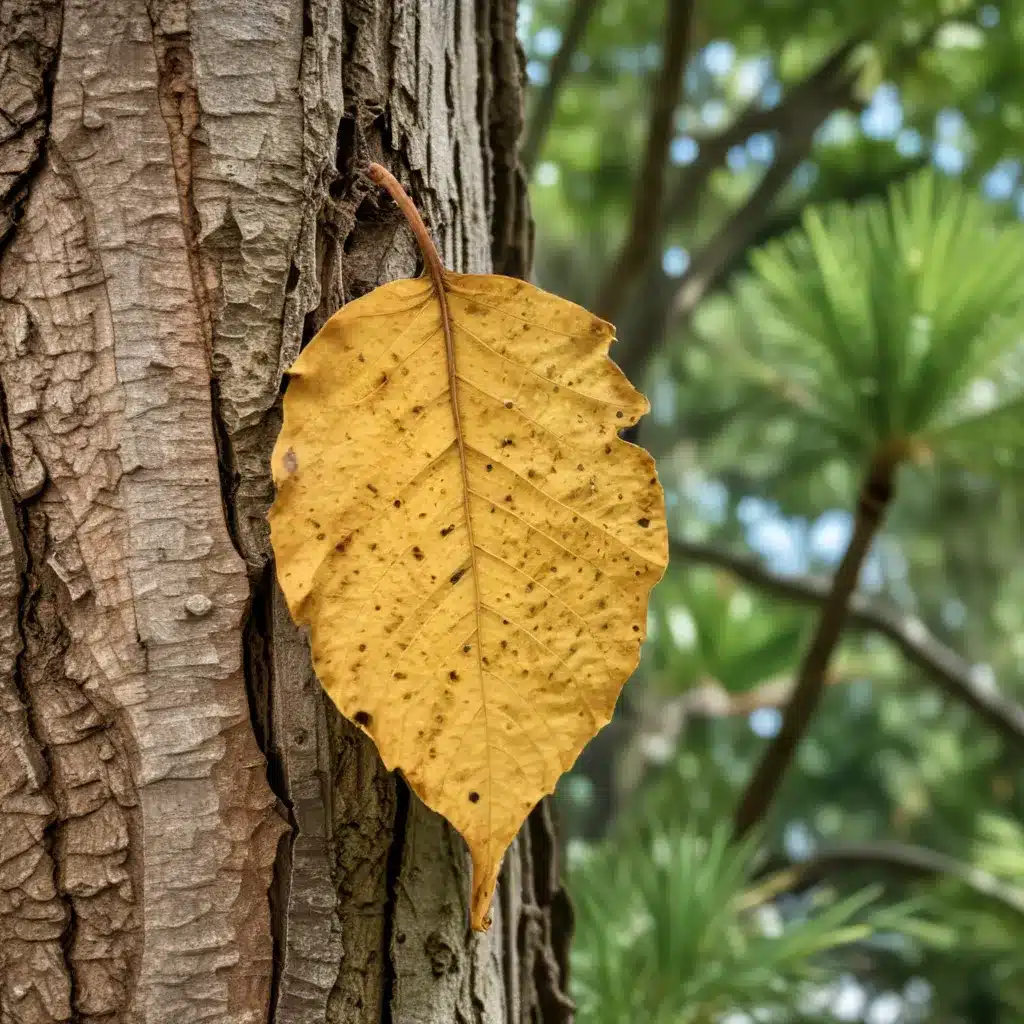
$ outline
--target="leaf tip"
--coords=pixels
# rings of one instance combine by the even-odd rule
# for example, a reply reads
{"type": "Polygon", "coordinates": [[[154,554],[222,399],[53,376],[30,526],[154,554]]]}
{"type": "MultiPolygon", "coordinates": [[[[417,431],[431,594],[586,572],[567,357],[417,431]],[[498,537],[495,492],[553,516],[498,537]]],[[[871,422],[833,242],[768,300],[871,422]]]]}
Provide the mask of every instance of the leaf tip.
{"type": "Polygon", "coordinates": [[[474,931],[485,932],[490,928],[492,921],[490,910],[496,888],[502,860],[501,856],[494,858],[490,851],[490,843],[485,854],[472,849],[472,881],[471,926],[474,931]]]}

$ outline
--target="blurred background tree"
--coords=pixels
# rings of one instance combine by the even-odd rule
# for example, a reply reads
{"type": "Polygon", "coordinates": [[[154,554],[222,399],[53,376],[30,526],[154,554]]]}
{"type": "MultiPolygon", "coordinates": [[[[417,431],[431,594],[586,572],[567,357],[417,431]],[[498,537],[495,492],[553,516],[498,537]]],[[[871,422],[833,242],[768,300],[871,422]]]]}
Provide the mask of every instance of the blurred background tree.
{"type": "Polygon", "coordinates": [[[976,1024],[1024,1022],[1024,549],[1020,543],[1024,445],[1024,3],[951,0],[520,0],[520,32],[531,90],[523,155],[531,180],[538,283],[596,309],[619,326],[613,356],[653,402],[637,438],[657,456],[673,533],[672,564],[652,603],[650,641],[613,721],[586,750],[558,794],[578,917],[574,972],[580,1020],[930,1022],[976,1024]]]}

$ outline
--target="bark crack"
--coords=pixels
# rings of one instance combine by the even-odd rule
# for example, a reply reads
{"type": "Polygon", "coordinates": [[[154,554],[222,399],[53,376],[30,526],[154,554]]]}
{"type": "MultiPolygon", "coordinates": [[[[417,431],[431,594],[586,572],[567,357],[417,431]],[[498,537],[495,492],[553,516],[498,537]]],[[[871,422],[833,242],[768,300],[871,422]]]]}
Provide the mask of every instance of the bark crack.
{"type": "Polygon", "coordinates": [[[157,0],[149,0],[147,5],[156,60],[159,107],[166,125],[175,180],[177,187],[182,228],[195,305],[205,345],[210,385],[212,428],[216,447],[224,517],[231,543],[241,558],[246,561],[239,534],[235,497],[239,484],[239,475],[222,406],[219,382],[214,367],[214,323],[213,302],[205,283],[200,248],[200,220],[193,184],[193,137],[200,124],[201,115],[190,46],[191,34],[188,29],[172,33],[161,33],[158,27],[157,0]]]}
{"type": "Polygon", "coordinates": [[[396,921],[407,828],[409,824],[411,795],[408,785],[401,778],[395,777],[396,799],[392,840],[386,862],[386,899],[383,924],[383,975],[381,1017],[381,1024],[394,1024],[394,1006],[397,996],[396,992],[398,973],[394,945],[396,938],[396,921]]]}
{"type": "Polygon", "coordinates": [[[46,778],[39,791],[55,809],[43,830],[41,845],[50,859],[57,896],[65,917],[60,943],[61,956],[70,994],[70,1006],[73,1014],[77,1004],[75,975],[70,954],[74,931],[75,916],[72,901],[59,887],[60,870],[56,837],[61,821],[54,785],[54,770],[52,752],[40,729],[38,710],[34,705],[26,680],[28,660],[33,646],[30,642],[31,622],[35,619],[39,590],[35,577],[33,548],[40,542],[35,536],[25,506],[14,500],[14,464],[6,390],[0,379],[0,463],[2,467],[0,490],[4,514],[15,549],[15,557],[20,573],[20,584],[17,599],[16,631],[18,649],[11,672],[15,693],[26,711],[25,720],[29,736],[44,763],[46,778]]]}

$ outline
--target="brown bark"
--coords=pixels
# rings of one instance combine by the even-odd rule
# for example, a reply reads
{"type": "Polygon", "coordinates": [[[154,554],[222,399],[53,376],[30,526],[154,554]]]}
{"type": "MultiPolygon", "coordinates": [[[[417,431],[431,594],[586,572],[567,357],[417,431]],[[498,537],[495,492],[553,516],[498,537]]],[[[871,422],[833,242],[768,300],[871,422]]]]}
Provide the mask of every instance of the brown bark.
{"type": "Polygon", "coordinates": [[[283,369],[339,304],[417,266],[414,248],[362,172],[369,158],[386,163],[410,188],[451,268],[524,274],[531,243],[518,155],[522,89],[513,0],[481,0],[443,7],[426,0],[286,0],[272,5],[206,0],[0,0],[0,240],[0,370],[3,454],[0,494],[0,1023],[210,1021],[566,1021],[565,944],[570,930],[545,809],[538,810],[508,856],[490,934],[468,933],[468,863],[462,841],[384,770],[372,745],[325,701],[275,584],[265,522],[283,369]]]}

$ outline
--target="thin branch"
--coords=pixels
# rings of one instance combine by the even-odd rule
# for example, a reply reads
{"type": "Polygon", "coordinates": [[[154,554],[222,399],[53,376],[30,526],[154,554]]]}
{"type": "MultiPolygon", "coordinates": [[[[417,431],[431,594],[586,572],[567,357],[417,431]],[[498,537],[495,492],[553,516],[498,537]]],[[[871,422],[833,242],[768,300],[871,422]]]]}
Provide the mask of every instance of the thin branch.
{"type": "Polygon", "coordinates": [[[1009,884],[988,872],[944,854],[924,847],[892,841],[875,841],[837,845],[823,849],[806,862],[780,867],[777,863],[768,865],[757,874],[763,883],[757,890],[757,895],[770,897],[781,892],[795,891],[817,884],[837,871],[870,870],[874,875],[879,868],[909,876],[941,876],[954,878],[975,892],[996,901],[1019,914],[1024,914],[1024,890],[1009,884]]]}
{"type": "MultiPolygon", "coordinates": [[[[779,708],[787,703],[793,691],[793,679],[783,678],[764,683],[753,689],[737,693],[728,690],[719,681],[711,680],[686,691],[677,698],[682,718],[697,716],[707,718],[723,718],[741,716],[763,708],[779,708]]],[[[824,682],[829,686],[850,682],[854,677],[847,673],[831,672],[824,682]]]]}
{"type": "MultiPolygon", "coordinates": [[[[1024,707],[1000,693],[997,686],[980,685],[968,662],[934,636],[918,618],[881,605],[860,592],[855,592],[850,602],[847,621],[855,628],[878,633],[889,638],[910,662],[925,672],[952,698],[968,707],[1010,741],[1024,745],[1024,707]]],[[[729,552],[714,545],[675,539],[671,545],[671,558],[721,568],[758,589],[795,603],[813,606],[820,606],[828,595],[830,584],[827,579],[808,575],[782,575],[769,570],[752,557],[729,552]]]]}
{"type": "Polygon", "coordinates": [[[729,265],[751,245],[768,216],[778,196],[796,169],[810,153],[813,140],[813,129],[787,140],[788,144],[776,157],[746,201],[729,217],[725,223],[693,259],[682,277],[669,316],[678,319],[688,319],[715,282],[729,265]]]}
{"type": "Polygon", "coordinates": [[[809,197],[797,204],[793,204],[764,220],[752,234],[746,248],[735,252],[730,260],[722,265],[706,284],[705,295],[720,289],[747,261],[748,250],[760,247],[798,227],[807,206],[837,202],[853,203],[886,196],[890,188],[928,165],[929,161],[926,156],[919,156],[880,173],[855,173],[832,190],[809,197]]]}
{"type": "Polygon", "coordinates": [[[548,71],[548,78],[540,92],[532,109],[521,151],[521,164],[528,180],[531,175],[538,156],[551,124],[561,90],[571,68],[572,59],[584,40],[588,26],[601,0],[575,0],[558,50],[552,59],[548,71]]]}
{"type": "Polygon", "coordinates": [[[647,262],[652,236],[656,236],[663,205],[670,147],[675,131],[675,111],[682,98],[684,74],[691,45],[695,0],[666,0],[667,11],[661,68],[654,85],[649,128],[643,161],[634,186],[631,216],[626,238],[598,288],[595,312],[605,320],[613,320],[618,314],[631,286],[647,262]]]}
{"type": "Polygon", "coordinates": [[[857,498],[852,535],[829,585],[828,594],[822,602],[810,643],[801,661],[792,695],[784,710],[780,728],[766,747],[744,791],[735,815],[734,837],[743,838],[767,816],[788,773],[797,749],[807,734],[824,692],[827,673],[847,620],[850,601],[856,589],[860,572],[874,539],[882,525],[893,496],[896,472],[904,456],[904,446],[884,444],[873,455],[857,498]]]}
{"type": "MultiPolygon", "coordinates": [[[[855,78],[848,59],[861,40],[859,36],[843,43],[812,74],[790,90],[782,102],[770,111],[753,104],[721,133],[700,142],[698,159],[681,173],[666,202],[661,225],[692,220],[710,175],[725,162],[729,150],[759,132],[779,133],[777,157],[744,203],[693,258],[674,295],[666,295],[653,313],[646,314],[643,328],[632,334],[632,341],[615,352],[616,360],[628,377],[635,381],[659,346],[672,316],[687,316],[723,272],[752,242],[793,172],[812,150],[815,132],[834,111],[855,104],[853,89],[855,78]]],[[[664,277],[656,257],[663,245],[664,227],[657,227],[647,235],[644,266],[660,284],[664,277]]],[[[645,296],[668,292],[666,288],[644,288],[645,296]]]]}
{"type": "Polygon", "coordinates": [[[849,58],[864,38],[858,35],[845,41],[805,78],[790,88],[780,103],[771,108],[764,108],[758,98],[753,101],[724,129],[716,135],[698,139],[698,158],[680,173],[666,204],[666,214],[673,222],[685,222],[695,216],[701,193],[712,173],[724,164],[731,148],[745,143],[754,134],[776,134],[784,141],[787,136],[802,134],[808,121],[822,123],[829,114],[853,101],[852,82],[848,68],[849,58]]]}

